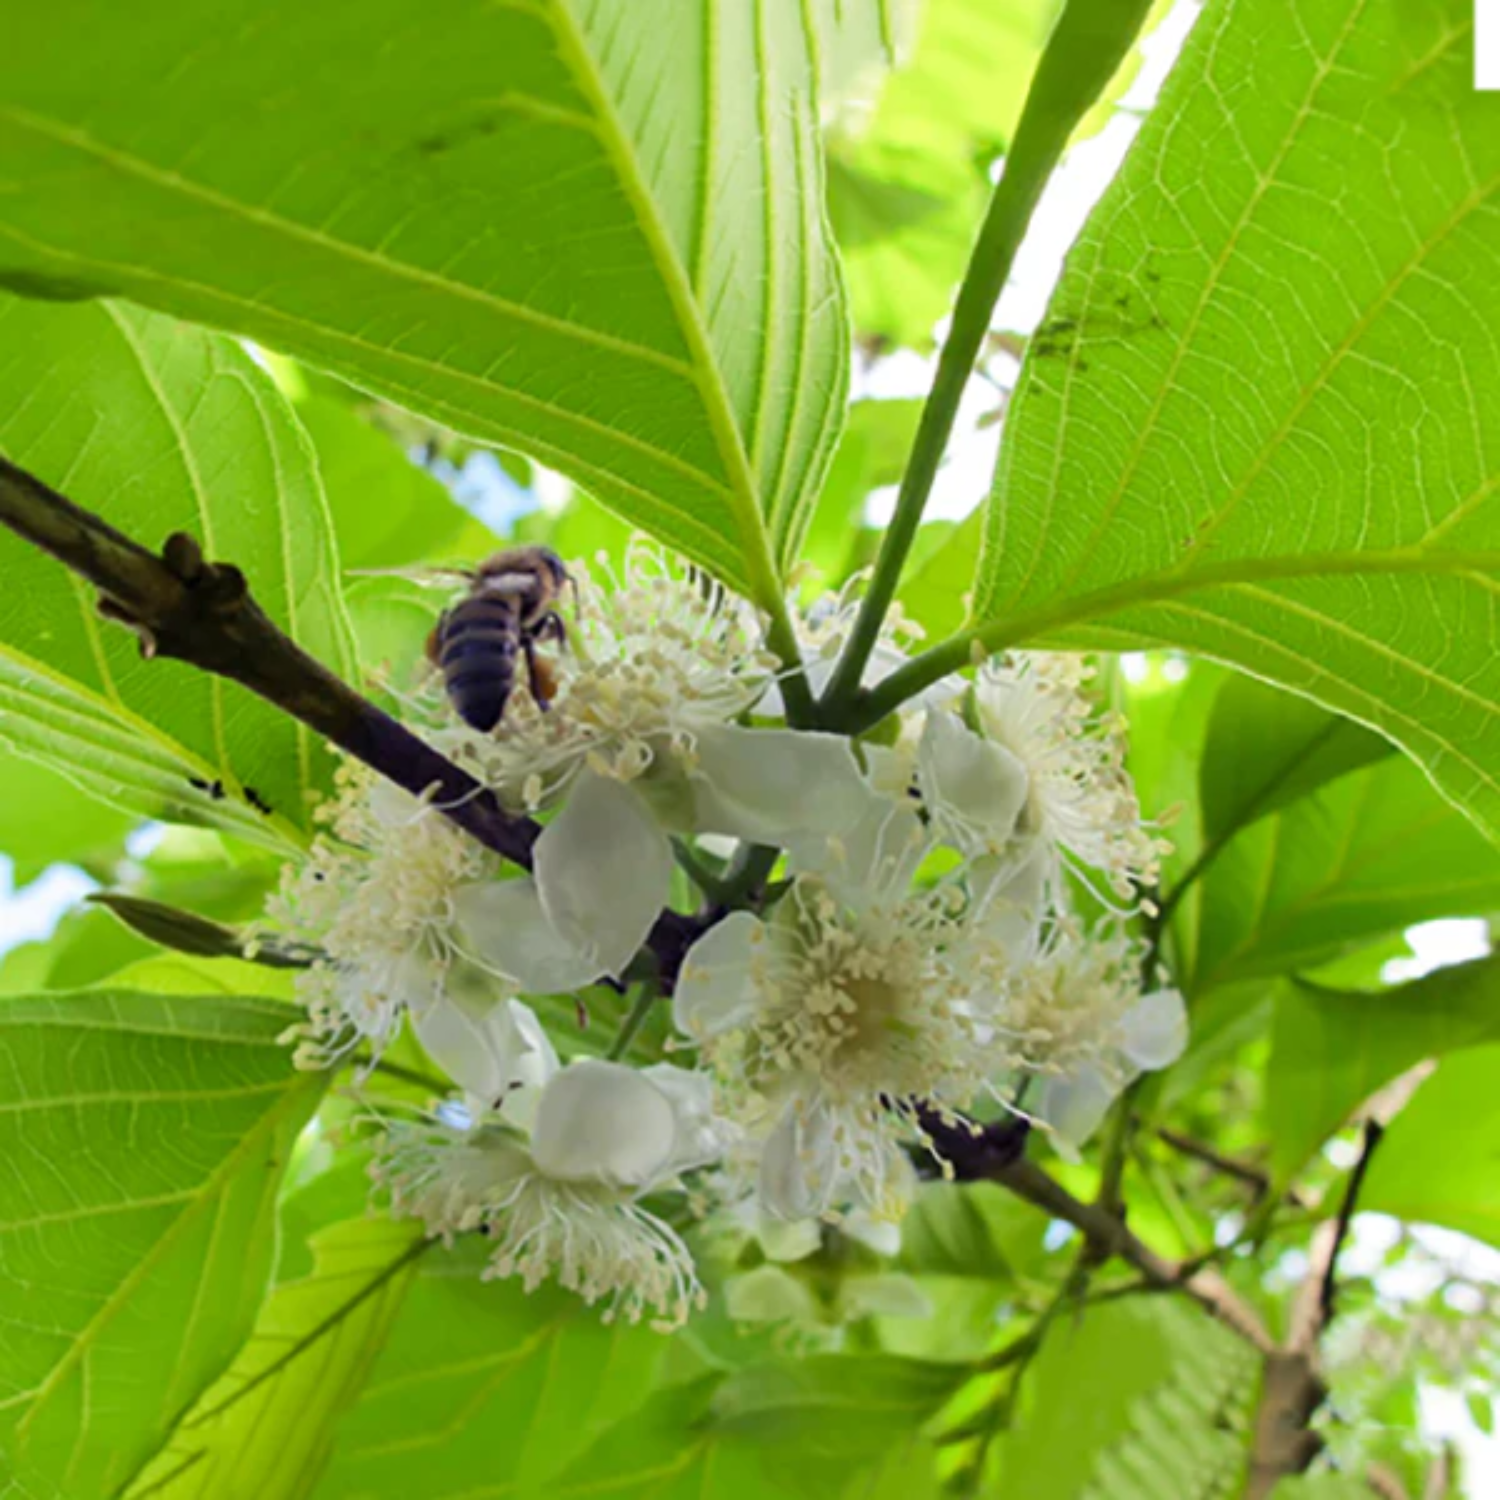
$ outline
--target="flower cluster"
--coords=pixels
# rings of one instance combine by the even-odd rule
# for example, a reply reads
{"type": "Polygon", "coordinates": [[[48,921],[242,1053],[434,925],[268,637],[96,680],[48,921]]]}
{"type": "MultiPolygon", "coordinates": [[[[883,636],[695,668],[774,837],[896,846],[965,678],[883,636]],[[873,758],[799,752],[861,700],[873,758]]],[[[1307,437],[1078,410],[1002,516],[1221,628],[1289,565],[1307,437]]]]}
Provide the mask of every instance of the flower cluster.
{"type": "MultiPolygon", "coordinates": [[[[1186,1041],[1183,1003],[1172,989],[1145,989],[1133,921],[1161,847],[1140,816],[1124,762],[1121,725],[1096,711],[1078,658],[1015,654],[939,683],[908,703],[873,743],[790,725],[760,619],[746,604],[700,577],[638,551],[620,575],[575,565],[578,609],[546,704],[518,686],[497,729],[482,735],[444,716],[422,728],[507,806],[542,822],[530,874],[504,868],[431,805],[347,769],[323,839],[286,881],[271,914],[278,926],[323,955],[300,979],[304,1063],[379,1056],[405,1022],[455,1087],[432,1117],[385,1119],[373,1174],[394,1212],[415,1216],[437,1237],[483,1230],[494,1246],[489,1272],[535,1285],[547,1276],[627,1317],[679,1322],[703,1295],[682,1225],[711,1200],[749,1206],[766,1236],[898,1220],[918,1182],[913,1160],[942,1155],[935,1133],[1010,1110],[1074,1152],[1135,1075],[1173,1062],[1186,1041]],[[566,1064],[524,996],[559,996],[642,974],[635,960],[663,908],[700,898],[700,935],[662,987],[671,1000],[673,1061],[642,1068],[580,1055],[566,1064]]],[[[812,688],[826,683],[850,624],[852,601],[839,597],[808,613],[802,642],[812,688]]],[[[867,681],[901,667],[910,633],[894,627],[878,643],[867,681]]],[[[759,1307],[750,1285],[730,1300],[759,1307]]]]}

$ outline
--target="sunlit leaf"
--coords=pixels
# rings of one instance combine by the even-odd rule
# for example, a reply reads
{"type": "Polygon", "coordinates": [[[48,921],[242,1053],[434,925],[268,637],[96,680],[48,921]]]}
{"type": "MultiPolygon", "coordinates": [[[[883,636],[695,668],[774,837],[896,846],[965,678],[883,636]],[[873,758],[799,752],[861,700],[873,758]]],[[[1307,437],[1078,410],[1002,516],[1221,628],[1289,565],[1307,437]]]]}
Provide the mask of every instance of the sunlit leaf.
{"type": "Polygon", "coordinates": [[[940,1409],[966,1377],[964,1367],[873,1354],[862,1357],[817,1356],[762,1365],[664,1390],[600,1441],[556,1480],[548,1493],[562,1498],[606,1492],[626,1499],[729,1500],[772,1494],[790,1499],[863,1494],[871,1469],[893,1455],[910,1451],[923,1425],[940,1409]]]}
{"type": "Polygon", "coordinates": [[[0,852],[14,860],[14,884],[22,887],[54,862],[89,863],[98,857],[117,856],[124,838],[137,820],[128,813],[98,801],[58,771],[34,759],[0,748],[0,786],[5,790],[0,802],[0,852]]]}
{"type": "MultiPolygon", "coordinates": [[[[176,529],[193,533],[210,557],[242,566],[258,601],[277,624],[334,671],[347,676],[353,664],[349,627],[339,597],[332,533],[310,448],[283,396],[231,340],[114,302],[70,307],[0,297],[0,452],[152,547],[176,529]]],[[[0,727],[15,747],[55,765],[96,795],[140,814],[211,823],[260,840],[301,841],[310,825],[309,793],[328,785],[330,757],[312,732],[236,685],[175,661],[143,661],[132,634],[97,617],[94,593],[54,561],[7,531],[0,538],[0,563],[8,583],[0,602],[0,727]],[[249,790],[274,811],[257,811],[249,790]]]]}
{"type": "Polygon", "coordinates": [[[360,1399],[340,1426],[336,1454],[317,1495],[326,1500],[357,1496],[386,1500],[459,1495],[476,1484],[521,1494],[550,1493],[550,1480],[612,1422],[627,1418],[647,1398],[668,1343],[659,1333],[626,1324],[607,1325],[574,1295],[548,1288],[528,1296],[516,1282],[480,1282],[479,1273],[487,1247],[481,1244],[426,1256],[360,1399]]]}
{"type": "Polygon", "coordinates": [[[126,1496],[167,1500],[301,1500],[313,1492],[329,1456],[339,1415],[355,1401],[405,1297],[418,1257],[428,1247],[415,1224],[368,1216],[329,1226],[312,1237],[315,1266],[305,1277],[279,1285],[261,1309],[252,1335],[227,1372],[207,1390],[178,1425],[167,1447],[142,1471],[126,1496]]]}
{"type": "Polygon", "coordinates": [[[467,514],[438,479],[407,458],[391,435],[376,428],[348,403],[330,395],[313,393],[296,402],[296,414],[313,442],[339,548],[340,563],[346,569],[403,567],[425,561],[443,561],[469,519],[467,514]]]}
{"type": "Polygon", "coordinates": [[[274,1198],[293,1140],[319,1099],[324,1079],[294,1072],[279,1038],[293,1012],[272,1002],[203,995],[176,997],[121,990],[59,996],[11,997],[0,1007],[0,1284],[0,1433],[20,1473],[76,1500],[105,1500],[153,1453],[175,1420],[229,1359],[250,1328],[274,1254],[274,1198]]]}
{"type": "Polygon", "coordinates": [[[444,0],[415,12],[397,0],[336,7],[250,1],[157,10],[147,26],[114,7],[68,1],[14,15],[0,69],[0,176],[7,185],[0,283],[42,297],[118,294],[254,337],[477,438],[521,449],[562,470],[648,529],[768,601],[778,564],[794,550],[838,431],[848,374],[842,290],[822,214],[817,59],[881,42],[886,5],[776,0],[761,6],[559,0],[480,7],[444,0]],[[141,100],[161,101],[152,129],[141,129],[141,100]]]}
{"type": "Polygon", "coordinates": [[[1391,753],[1390,743],[1352,721],[1330,714],[1306,700],[1237,674],[1228,677],[1217,695],[1204,746],[1201,773],[1201,809],[1206,839],[1221,843],[1239,829],[1291,803],[1329,781],[1391,753]]]}
{"type": "Polygon", "coordinates": [[[1159,643],[1187,646],[1303,691],[1395,738],[1487,829],[1500,830],[1500,657],[1491,605],[1500,546],[1495,498],[1500,408],[1478,395],[1500,381],[1500,305],[1477,291],[1500,278],[1500,98],[1473,90],[1465,2],[1373,7],[1349,0],[1300,9],[1287,27],[1267,27],[1254,0],[1229,0],[1203,14],[1155,112],[1077,246],[1010,409],[977,590],[991,642],[1036,639],[1119,648],[1159,643]]]}

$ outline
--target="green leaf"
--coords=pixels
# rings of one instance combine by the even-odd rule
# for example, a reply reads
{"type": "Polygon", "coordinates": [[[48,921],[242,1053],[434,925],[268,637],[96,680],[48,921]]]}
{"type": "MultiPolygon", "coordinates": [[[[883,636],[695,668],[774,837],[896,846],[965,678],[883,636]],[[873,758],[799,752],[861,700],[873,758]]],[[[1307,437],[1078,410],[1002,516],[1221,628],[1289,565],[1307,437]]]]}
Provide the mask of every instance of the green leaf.
{"type": "Polygon", "coordinates": [[[22,1476],[55,1486],[72,1500],[102,1500],[130,1478],[248,1334],[274,1254],[274,1199],[292,1144],[323,1092],[323,1077],[296,1074],[277,1038],[295,1012],[273,1003],[246,998],[159,995],[121,991],[8,998],[0,1003],[0,1277],[8,1291],[0,1306],[0,1432],[22,1476]]]}
{"type": "Polygon", "coordinates": [[[1229,676],[1218,693],[1203,750],[1201,777],[1201,804],[1205,837],[1212,843],[1220,843],[1244,827],[1310,793],[1327,782],[1392,753],[1391,743],[1352,721],[1326,712],[1308,701],[1238,674],[1229,676]]]}
{"type": "Polygon", "coordinates": [[[611,1495],[623,1500],[734,1500],[770,1495],[791,1499],[865,1494],[870,1470],[914,1448],[921,1428],[967,1379],[967,1368],[872,1353],[861,1357],[817,1356],[754,1366],[725,1377],[713,1376],[658,1392],[644,1407],[605,1435],[586,1455],[549,1485],[549,1496],[611,1495]]]}
{"type": "Polygon", "coordinates": [[[1406,1220],[1442,1225],[1500,1246],[1500,1094],[1495,1085],[1500,1072],[1500,1047],[1490,1046],[1447,1057],[1396,1118],[1372,1159],[1360,1200],[1360,1208],[1390,1213],[1406,1220]]]}
{"type": "Polygon", "coordinates": [[[144,1468],[125,1496],[132,1500],[302,1500],[314,1491],[330,1454],[338,1418],[356,1400],[408,1291],[418,1256],[430,1247],[415,1224],[364,1216],[326,1227],[310,1238],[316,1265],[305,1277],[279,1285],[260,1310],[253,1333],[228,1370],[181,1420],[166,1448],[144,1468]]]}
{"type": "Polygon", "coordinates": [[[390,435],[365,420],[356,408],[332,395],[313,392],[296,401],[295,411],[313,443],[338,543],[340,562],[347,569],[402,567],[429,560],[446,560],[470,518],[439,480],[408,458],[390,435]]]}
{"type": "Polygon", "coordinates": [[[18,994],[33,990],[64,991],[96,986],[127,965],[158,952],[152,944],[99,910],[78,906],[66,913],[47,940],[20,946],[5,958],[5,990],[18,994]]]}
{"type": "MultiPolygon", "coordinates": [[[[981,517],[976,513],[959,523],[936,549],[910,567],[896,596],[904,614],[923,628],[928,637],[939,639],[959,629],[967,613],[967,591],[981,539],[981,517]]],[[[928,527],[918,530],[918,540],[928,527]]]]}
{"type": "MultiPolygon", "coordinates": [[[[258,601],[279,626],[337,673],[348,675],[352,662],[349,628],[339,597],[333,536],[310,448],[284,397],[233,341],[113,302],[67,307],[0,298],[0,450],[121,530],[154,547],[175,529],[194,533],[210,557],[242,565],[258,601]]],[[[238,686],[174,661],[142,661],[133,635],[98,618],[93,592],[52,559],[6,531],[0,538],[0,562],[7,584],[0,606],[0,722],[15,748],[54,765],[92,793],[126,809],[168,819],[210,823],[260,841],[302,842],[310,825],[308,794],[328,784],[330,758],[312,732],[238,686]],[[250,805],[251,789],[275,810],[267,816],[250,805]]]]}
{"type": "Polygon", "coordinates": [[[1411,924],[1440,917],[1482,915],[1500,907],[1500,851],[1431,788],[1415,765],[1395,756],[1347,776],[1253,824],[1229,843],[1202,880],[1198,953],[1190,984],[1195,993],[1242,979],[1309,968],[1411,924]]]}
{"type": "Polygon", "coordinates": [[[14,860],[14,880],[17,887],[27,884],[51,864],[59,862],[86,863],[118,857],[125,837],[138,820],[123,811],[101,803],[53,768],[0,746],[0,785],[5,789],[0,804],[0,852],[14,860]]]}
{"type": "Polygon", "coordinates": [[[914,400],[866,400],[853,403],[802,548],[803,559],[818,570],[822,588],[838,588],[866,559],[858,556],[864,504],[873,489],[896,483],[901,476],[916,429],[922,403],[914,400]]]}
{"type": "Polygon", "coordinates": [[[1272,1142],[1271,1170],[1279,1183],[1287,1183],[1358,1105],[1391,1080],[1423,1060],[1500,1039],[1500,959],[1490,958],[1449,968],[1397,988],[1373,993],[1339,991],[1291,982],[1277,991],[1272,1052],[1266,1075],[1265,1109],[1272,1142]]]}
{"type": "Polygon", "coordinates": [[[1027,1377],[1024,1399],[1014,1425],[996,1446],[998,1482],[989,1493],[1023,1495],[1029,1500],[1133,1500],[1140,1495],[1171,1495],[1174,1500],[1218,1500],[1243,1466],[1248,1405],[1254,1393],[1257,1358],[1252,1350],[1221,1326],[1205,1320],[1199,1311],[1178,1302],[1135,1300],[1100,1305],[1080,1317],[1059,1317],[1027,1377]]]}
{"type": "Polygon", "coordinates": [[[340,1426],[333,1460],[318,1494],[332,1500],[458,1497],[480,1484],[505,1493],[552,1493],[549,1479],[583,1450],[596,1433],[634,1412],[650,1391],[668,1340],[646,1328],[603,1324],[599,1312],[572,1294],[548,1287],[528,1296],[516,1281],[483,1282],[479,1278],[487,1247],[473,1244],[426,1256],[363,1394],[340,1426]]]}
{"type": "Polygon", "coordinates": [[[1226,0],[1202,15],[1158,107],[1074,251],[1009,412],[977,586],[977,616],[992,647],[1022,640],[1115,649],[1175,643],[1276,680],[1375,727],[1410,751],[1446,792],[1492,833],[1500,833],[1500,662],[1490,618],[1500,534],[1500,407],[1475,395],[1500,383],[1500,303],[1477,290],[1500,280],[1500,99],[1472,89],[1467,0],[1404,7],[1329,0],[1288,30],[1267,27],[1257,0],[1226,0]]]}
{"type": "Polygon", "coordinates": [[[0,88],[0,174],[7,186],[0,283],[48,296],[122,295],[255,338],[477,438],[522,449],[568,474],[612,506],[769,605],[777,600],[776,568],[793,555],[841,422],[848,360],[844,298],[823,214],[816,61],[882,29],[884,4],[644,0],[627,6],[583,0],[481,6],[438,0],[417,15],[401,0],[335,7],[236,0],[216,7],[175,6],[141,23],[112,8],[31,7],[8,28],[0,88]],[[177,58],[166,106],[141,130],[141,99],[163,97],[162,58],[177,58]]]}
{"type": "Polygon", "coordinates": [[[989,1183],[947,1183],[939,1181],[925,1184],[902,1225],[900,1265],[916,1274],[933,1274],[1007,1282],[1016,1274],[1037,1270],[1042,1256],[1041,1238],[1047,1222],[1036,1210],[989,1183]]]}

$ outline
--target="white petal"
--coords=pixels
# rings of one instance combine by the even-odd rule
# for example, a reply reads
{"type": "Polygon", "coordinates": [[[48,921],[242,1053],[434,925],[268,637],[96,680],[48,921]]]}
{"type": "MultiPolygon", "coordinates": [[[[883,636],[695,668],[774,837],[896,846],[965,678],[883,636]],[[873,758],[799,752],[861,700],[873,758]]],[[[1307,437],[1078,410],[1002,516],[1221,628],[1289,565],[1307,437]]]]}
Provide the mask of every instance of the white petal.
{"type": "Polygon", "coordinates": [[[855,823],[869,794],[848,738],[818,732],[715,726],[699,731],[695,742],[696,764],[690,780],[694,792],[696,828],[701,832],[729,834],[758,843],[780,844],[792,833],[837,833],[855,823]]]}
{"type": "Polygon", "coordinates": [[[731,1137],[730,1124],[716,1114],[713,1082],[707,1074],[662,1063],[645,1068],[642,1073],[672,1103],[676,1124],[676,1138],[668,1160],[662,1169],[662,1176],[671,1176],[703,1166],[721,1157],[731,1137]]]}
{"type": "Polygon", "coordinates": [[[418,1038],[429,1055],[467,1094],[487,1108],[494,1108],[512,1088],[528,1084],[539,1085],[558,1067],[556,1055],[533,1013],[518,1001],[503,999],[483,1005],[453,994],[444,994],[428,1005],[412,1008],[412,1022],[418,1038]]]}
{"type": "Polygon", "coordinates": [[[1028,843],[1020,860],[995,856],[984,856],[971,860],[969,866],[969,884],[975,903],[983,909],[980,919],[987,937],[1023,952],[1037,935],[1037,925],[1044,908],[1050,877],[1055,868],[1055,856],[1052,847],[1036,839],[1028,843]]]}
{"type": "Polygon", "coordinates": [[[589,1059],[575,1062],[555,1075],[540,1094],[530,1151],[539,1169],[550,1178],[574,1181],[599,1181],[638,1188],[656,1179],[669,1159],[676,1139],[676,1118],[669,1098],[638,1072],[619,1064],[589,1059]]]}
{"type": "Polygon", "coordinates": [[[916,768],[915,749],[906,739],[894,746],[868,744],[861,747],[868,783],[877,793],[894,801],[906,799],[915,781],[916,768]]]}
{"type": "Polygon", "coordinates": [[[798,1324],[817,1322],[817,1307],[811,1292],[804,1284],[774,1265],[763,1265],[747,1273],[730,1278],[725,1285],[726,1308],[731,1318],[741,1322],[771,1323],[788,1321],[798,1324]]]}
{"type": "Polygon", "coordinates": [[[675,1027],[689,1037],[709,1037],[745,1024],[754,1016],[758,999],[752,969],[753,955],[765,939],[764,924],[749,912],[734,912],[724,918],[693,944],[684,959],[673,995],[673,1014],[675,1027]]]}
{"type": "Polygon", "coordinates": [[[1055,1132],[1056,1143],[1065,1156],[1076,1159],[1077,1151],[1103,1121],[1117,1092],[1094,1066],[1085,1064],[1069,1077],[1044,1079],[1035,1099],[1027,1098],[1026,1107],[1055,1132]]]}
{"type": "Polygon", "coordinates": [[[1024,764],[1005,746],[970,732],[954,714],[932,710],[927,714],[918,756],[918,771],[922,792],[945,835],[968,852],[997,851],[1009,843],[1028,797],[1029,777],[1024,764]]]}
{"type": "Polygon", "coordinates": [[[907,802],[898,802],[869,791],[861,817],[850,829],[834,838],[794,841],[791,846],[792,869],[817,874],[858,907],[879,895],[904,896],[919,865],[931,848],[915,809],[907,802]]]}
{"type": "Polygon", "coordinates": [[[798,1220],[820,1216],[831,1204],[837,1183],[838,1154],[833,1135],[833,1124],[828,1112],[815,1106],[800,1108],[790,1103],[767,1139],[763,1149],[759,1179],[760,1202],[771,1218],[798,1220]]]}
{"type": "Polygon", "coordinates": [[[1138,1069],[1150,1071],[1167,1067],[1181,1056],[1188,1040],[1188,1019],[1182,996],[1175,989],[1164,989],[1146,995],[1122,1018],[1121,1051],[1138,1069]]]}
{"type": "Polygon", "coordinates": [[[512,979],[519,988],[532,993],[564,993],[581,987],[600,977],[599,963],[562,938],[544,914],[535,880],[528,878],[475,883],[458,889],[453,898],[455,915],[463,929],[466,949],[488,966],[512,979]]]}
{"type": "Polygon", "coordinates": [[[578,778],[562,811],[544,830],[534,848],[534,870],[543,910],[561,938],[590,958],[597,973],[620,974],[637,952],[667,899],[673,863],[669,842],[634,789],[610,778],[587,774],[578,778]]]}
{"type": "Polygon", "coordinates": [[[856,1208],[844,1217],[840,1227],[843,1234],[862,1243],[879,1255],[890,1257],[899,1253],[901,1242],[900,1225],[890,1219],[878,1218],[865,1209],[856,1208]]]}

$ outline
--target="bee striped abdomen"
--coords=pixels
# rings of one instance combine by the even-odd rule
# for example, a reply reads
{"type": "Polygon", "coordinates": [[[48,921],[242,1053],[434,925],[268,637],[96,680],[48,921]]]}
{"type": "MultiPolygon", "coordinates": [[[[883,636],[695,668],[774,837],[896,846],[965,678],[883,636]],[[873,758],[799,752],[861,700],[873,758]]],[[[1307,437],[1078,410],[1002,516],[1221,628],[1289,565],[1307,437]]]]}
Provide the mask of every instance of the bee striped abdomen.
{"type": "Polygon", "coordinates": [[[442,617],[434,634],[433,655],[442,673],[449,698],[460,717],[473,729],[486,733],[499,723],[516,678],[516,661],[521,646],[520,623],[516,600],[476,595],[457,604],[442,617]]]}

